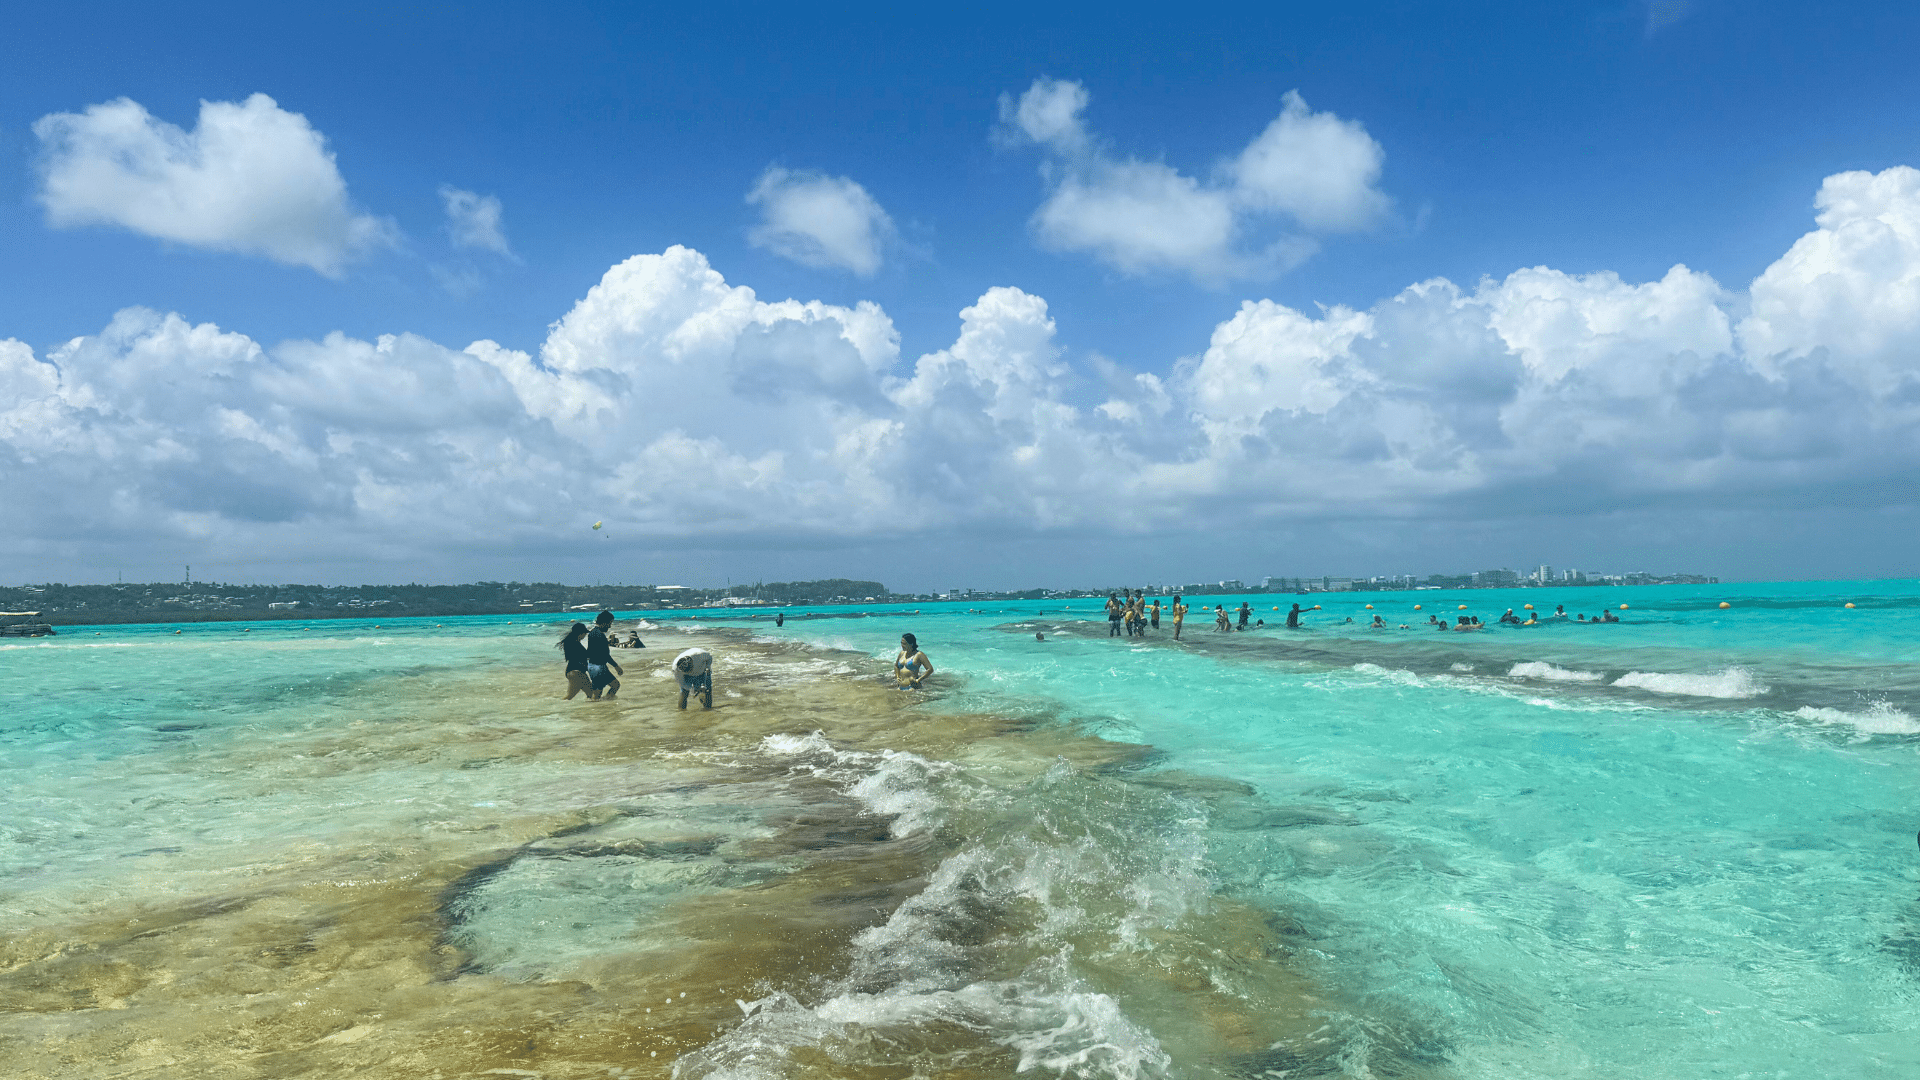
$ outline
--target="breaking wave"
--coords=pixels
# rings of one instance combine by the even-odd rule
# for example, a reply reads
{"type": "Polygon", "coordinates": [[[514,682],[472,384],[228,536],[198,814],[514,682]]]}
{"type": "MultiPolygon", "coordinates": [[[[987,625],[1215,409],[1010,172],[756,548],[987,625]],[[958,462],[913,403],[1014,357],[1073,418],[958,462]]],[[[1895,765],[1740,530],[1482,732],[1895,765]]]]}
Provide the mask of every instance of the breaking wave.
{"type": "Polygon", "coordinates": [[[1561,682],[1584,683],[1598,683],[1604,678],[1603,674],[1573,669],[1564,669],[1547,662],[1533,661],[1515,663],[1507,673],[1509,677],[1561,682]]]}
{"type": "Polygon", "coordinates": [[[1862,712],[1850,712],[1833,708],[1804,706],[1796,710],[1793,715],[1802,719],[1823,724],[1849,726],[1866,735],[1920,734],[1920,723],[1907,713],[1884,702],[1875,702],[1862,712]]]}
{"type": "Polygon", "coordinates": [[[1675,674],[1633,671],[1622,675],[1611,684],[1616,687],[1634,688],[1656,693],[1722,699],[1747,699],[1768,693],[1769,687],[1757,680],[1749,670],[1738,667],[1730,667],[1721,672],[1705,674],[1675,674]]]}

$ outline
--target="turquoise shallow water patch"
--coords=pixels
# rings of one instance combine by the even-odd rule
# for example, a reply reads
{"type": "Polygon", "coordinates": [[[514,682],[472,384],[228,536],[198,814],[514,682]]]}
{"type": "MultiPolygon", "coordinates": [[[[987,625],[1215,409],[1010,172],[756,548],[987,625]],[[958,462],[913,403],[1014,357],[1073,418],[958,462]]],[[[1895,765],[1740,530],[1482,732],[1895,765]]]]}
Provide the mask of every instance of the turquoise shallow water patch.
{"type": "MultiPolygon", "coordinates": [[[[674,652],[683,627],[729,627],[762,639],[890,658],[899,633],[912,630],[941,671],[914,722],[981,711],[1153,747],[1129,782],[1169,778],[1115,830],[1081,829],[1089,846],[1047,870],[1123,865],[1143,837],[1193,857],[1191,881],[1285,919],[1296,959],[1342,993],[1323,1021],[1345,1038],[1341,1070],[1366,1076],[1368,1039],[1463,1077],[1920,1076],[1920,675],[1920,588],[1878,583],[1320,595],[1306,630],[1220,635],[1198,617],[1175,646],[1169,623],[1145,641],[1110,639],[1092,601],[790,612],[784,628],[739,611],[652,615],[626,694],[669,694],[649,673],[674,652]],[[1429,614],[1497,616],[1526,602],[1588,614],[1610,606],[1622,623],[1497,627],[1471,635],[1418,628],[1429,614]],[[1394,629],[1367,631],[1368,602],[1394,629]]],[[[0,650],[0,763],[12,781],[0,796],[0,898],[15,914],[106,892],[172,888],[230,852],[267,861],[350,835],[380,839],[514,809],[593,803],[595,781],[407,736],[411,707],[381,708],[381,689],[406,686],[411,701],[474,669],[546,662],[559,682],[552,627],[493,619],[287,627],[100,628],[0,650]]],[[[471,882],[453,909],[476,966],[518,980],[645,937],[647,913],[683,894],[744,887],[783,868],[727,855],[755,827],[755,807],[730,804],[703,834],[651,833],[644,816],[519,856],[471,882]]],[[[833,757],[834,784],[900,830],[946,828],[971,781],[929,763],[833,757]]],[[[1183,1073],[1184,1064],[1143,1016],[1112,1018],[1130,1052],[1093,1058],[1080,1075],[1183,1073]]],[[[1048,800],[1118,790],[1091,778],[1008,788],[994,820],[1055,813],[1048,800]]],[[[779,678],[875,679],[879,665],[832,655],[779,678]]],[[[1076,883],[1049,876],[1034,918],[1066,919],[1076,883]]],[[[1030,871],[986,866],[1007,845],[968,853],[985,883],[1030,871]]],[[[1045,1000],[1094,1001],[1062,974],[1045,1000]]],[[[776,1002],[755,1031],[801,1014],[776,1002]]],[[[1271,624],[1279,597],[1246,598],[1271,624]]],[[[633,780],[608,768],[606,791],[633,780]]],[[[956,1016],[1003,1016],[971,1005],[956,1016]]]]}

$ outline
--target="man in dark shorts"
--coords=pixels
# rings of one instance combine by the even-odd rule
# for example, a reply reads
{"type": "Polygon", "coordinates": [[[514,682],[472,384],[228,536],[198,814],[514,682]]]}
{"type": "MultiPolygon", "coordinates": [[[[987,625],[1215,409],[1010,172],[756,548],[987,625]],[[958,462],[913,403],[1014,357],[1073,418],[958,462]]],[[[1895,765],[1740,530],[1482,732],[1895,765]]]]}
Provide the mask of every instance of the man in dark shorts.
{"type": "Polygon", "coordinates": [[[1121,622],[1125,612],[1125,608],[1114,594],[1110,594],[1106,606],[1106,610],[1110,626],[1109,637],[1121,636],[1121,622]]]}
{"type": "Polygon", "coordinates": [[[594,626],[587,636],[588,672],[595,696],[612,700],[616,695],[621,685],[614,673],[624,673],[619,664],[611,658],[607,632],[614,620],[613,613],[603,609],[596,618],[594,626]]]}

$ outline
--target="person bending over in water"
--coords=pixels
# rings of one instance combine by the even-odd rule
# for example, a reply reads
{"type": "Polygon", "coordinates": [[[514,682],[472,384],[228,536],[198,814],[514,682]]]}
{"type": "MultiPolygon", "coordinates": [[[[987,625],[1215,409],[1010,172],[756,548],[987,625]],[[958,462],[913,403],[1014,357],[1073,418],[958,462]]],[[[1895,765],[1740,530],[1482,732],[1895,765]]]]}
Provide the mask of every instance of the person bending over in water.
{"type": "Polygon", "coordinates": [[[593,688],[592,698],[615,698],[621,685],[615,673],[624,674],[622,667],[611,658],[607,632],[615,618],[610,610],[602,610],[597,617],[593,628],[586,637],[586,645],[588,656],[588,672],[593,688]]]}
{"type": "Polygon", "coordinates": [[[1180,640],[1183,621],[1189,609],[1188,605],[1184,604],[1180,595],[1175,595],[1170,609],[1172,614],[1175,639],[1180,640]]]}
{"type": "Polygon", "coordinates": [[[704,708],[712,709],[712,682],[711,673],[713,658],[708,650],[696,646],[685,650],[675,658],[672,669],[679,691],[679,709],[686,709],[690,694],[700,694],[704,708]]]}
{"type": "Polygon", "coordinates": [[[564,700],[570,700],[576,695],[585,692],[590,700],[599,697],[588,674],[588,651],[582,640],[588,633],[588,627],[582,622],[575,622],[555,646],[562,650],[565,660],[565,675],[568,689],[564,700]]]}
{"type": "Polygon", "coordinates": [[[1215,623],[1216,631],[1223,632],[1229,632],[1231,629],[1229,617],[1222,605],[1216,605],[1215,610],[1215,623]]]}
{"type": "Polygon", "coordinates": [[[934,674],[934,666],[924,652],[919,649],[915,635],[907,633],[902,635],[894,666],[897,684],[902,688],[921,689],[927,678],[934,674]]]}

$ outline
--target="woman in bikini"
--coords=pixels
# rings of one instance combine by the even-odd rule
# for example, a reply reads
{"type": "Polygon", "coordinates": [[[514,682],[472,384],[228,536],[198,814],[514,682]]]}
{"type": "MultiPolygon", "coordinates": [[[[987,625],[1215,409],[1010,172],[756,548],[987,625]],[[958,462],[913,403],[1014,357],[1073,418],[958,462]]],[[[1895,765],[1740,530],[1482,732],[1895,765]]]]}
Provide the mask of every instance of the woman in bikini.
{"type": "Polygon", "coordinates": [[[934,667],[924,652],[919,649],[915,635],[907,633],[902,635],[899,652],[895,661],[895,674],[898,685],[902,688],[920,689],[926,679],[934,673],[934,667]]]}

